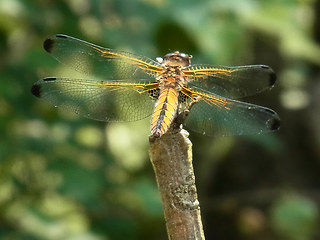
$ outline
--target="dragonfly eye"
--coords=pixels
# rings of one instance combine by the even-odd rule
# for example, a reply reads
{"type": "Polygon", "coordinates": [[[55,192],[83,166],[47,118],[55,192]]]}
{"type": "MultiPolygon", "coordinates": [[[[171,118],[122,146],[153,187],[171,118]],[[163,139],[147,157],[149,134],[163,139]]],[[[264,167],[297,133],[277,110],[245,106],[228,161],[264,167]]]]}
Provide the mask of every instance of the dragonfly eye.
{"type": "Polygon", "coordinates": [[[193,57],[190,55],[188,55],[184,53],[180,53],[179,51],[175,51],[174,53],[170,53],[166,54],[163,58],[163,64],[167,65],[176,66],[180,66],[185,67],[189,65],[190,65],[190,59],[193,57]]]}

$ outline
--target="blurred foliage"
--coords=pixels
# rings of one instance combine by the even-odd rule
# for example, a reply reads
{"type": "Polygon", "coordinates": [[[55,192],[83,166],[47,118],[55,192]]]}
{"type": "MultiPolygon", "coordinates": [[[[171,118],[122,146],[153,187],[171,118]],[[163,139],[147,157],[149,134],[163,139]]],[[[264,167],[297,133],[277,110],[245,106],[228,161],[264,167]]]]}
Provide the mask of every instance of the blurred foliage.
{"type": "Polygon", "coordinates": [[[64,76],[65,68],[45,53],[42,47],[43,40],[50,35],[61,33],[80,38],[107,47],[126,50],[154,58],[177,49],[193,55],[193,62],[225,65],[268,64],[278,73],[278,83],[272,91],[245,100],[272,108],[280,114],[283,126],[279,132],[261,136],[225,138],[209,138],[191,132],[198,189],[207,239],[281,239],[296,240],[319,239],[320,137],[320,15],[320,0],[198,0],[137,0],[69,0],[0,0],[0,166],[0,239],[166,239],[165,225],[161,209],[161,205],[148,154],[149,119],[133,123],[104,123],[91,121],[52,107],[32,96],[29,89],[36,80],[49,76],[64,76]]]}
{"type": "Polygon", "coordinates": [[[284,239],[298,239],[296,240],[305,239],[311,239],[313,233],[317,227],[317,206],[312,202],[306,199],[302,199],[301,197],[297,197],[291,196],[290,199],[287,195],[285,199],[280,199],[276,202],[275,202],[271,212],[271,222],[272,226],[280,236],[284,239]]]}

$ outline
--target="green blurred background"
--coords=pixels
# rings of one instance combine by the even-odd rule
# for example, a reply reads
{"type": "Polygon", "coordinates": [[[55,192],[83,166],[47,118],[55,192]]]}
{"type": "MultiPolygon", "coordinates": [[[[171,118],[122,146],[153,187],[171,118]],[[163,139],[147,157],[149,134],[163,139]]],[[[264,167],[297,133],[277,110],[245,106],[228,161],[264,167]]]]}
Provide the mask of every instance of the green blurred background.
{"type": "Polygon", "coordinates": [[[275,70],[278,76],[278,82],[272,90],[244,100],[274,109],[281,116],[282,124],[280,131],[260,136],[212,138],[189,132],[193,143],[194,165],[206,239],[253,239],[257,240],[276,239],[293,240],[320,239],[319,207],[320,203],[320,6],[320,0],[173,0],[91,0],[0,0],[0,224],[0,239],[167,239],[159,196],[148,154],[149,119],[131,123],[104,123],[82,118],[74,114],[55,108],[31,95],[30,88],[33,83],[43,77],[71,74],[44,51],[42,45],[45,38],[57,33],[63,33],[107,47],[126,50],[155,58],[173,50],[178,50],[194,55],[193,63],[207,63],[223,65],[267,64],[275,70]]]}

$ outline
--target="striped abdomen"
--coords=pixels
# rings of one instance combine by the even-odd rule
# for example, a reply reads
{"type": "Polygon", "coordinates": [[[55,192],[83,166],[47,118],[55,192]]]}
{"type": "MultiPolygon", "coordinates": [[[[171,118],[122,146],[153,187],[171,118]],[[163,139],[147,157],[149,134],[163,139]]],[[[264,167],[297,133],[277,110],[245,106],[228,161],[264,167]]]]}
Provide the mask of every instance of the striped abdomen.
{"type": "Polygon", "coordinates": [[[171,124],[176,114],[178,105],[178,94],[177,90],[173,88],[168,87],[163,89],[162,90],[158,99],[156,103],[152,118],[151,128],[151,132],[153,136],[159,137],[163,135],[167,131],[171,124]]]}

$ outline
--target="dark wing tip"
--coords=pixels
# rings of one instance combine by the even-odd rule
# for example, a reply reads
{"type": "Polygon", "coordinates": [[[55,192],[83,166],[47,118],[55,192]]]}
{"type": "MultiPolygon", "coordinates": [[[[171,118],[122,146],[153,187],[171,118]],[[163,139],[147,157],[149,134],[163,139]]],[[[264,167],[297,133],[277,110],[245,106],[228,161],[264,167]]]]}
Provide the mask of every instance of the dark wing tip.
{"type": "Polygon", "coordinates": [[[54,44],[54,40],[53,40],[49,38],[45,40],[43,44],[44,49],[48,52],[51,53],[52,51],[53,46],[54,44]]]}
{"type": "Polygon", "coordinates": [[[61,34],[57,34],[53,36],[52,37],[45,40],[43,46],[46,51],[50,53],[52,52],[52,49],[55,43],[55,39],[59,38],[62,39],[60,38],[67,39],[68,37],[68,36],[61,34]]]}
{"type": "Polygon", "coordinates": [[[275,118],[270,120],[269,120],[268,124],[270,128],[270,130],[275,131],[273,130],[278,130],[280,127],[280,120],[279,118],[275,118]]]}
{"type": "Polygon", "coordinates": [[[274,85],[276,81],[277,77],[275,73],[272,71],[270,75],[270,77],[269,81],[270,87],[274,85]]]}
{"type": "Polygon", "coordinates": [[[264,110],[267,114],[271,116],[272,117],[268,119],[266,123],[268,127],[271,131],[278,130],[280,127],[280,119],[278,115],[275,111],[271,110],[272,109],[265,108],[264,110]]]}
{"type": "Polygon", "coordinates": [[[41,85],[37,83],[35,83],[31,88],[31,93],[35,96],[39,98],[41,97],[41,85]]]}
{"type": "Polygon", "coordinates": [[[268,130],[272,131],[277,130],[280,128],[280,119],[277,113],[274,111],[268,108],[264,108],[263,111],[266,115],[267,119],[265,123],[268,130]]]}
{"type": "Polygon", "coordinates": [[[41,83],[50,81],[54,81],[58,78],[52,77],[48,77],[43,79],[33,84],[33,86],[31,88],[31,93],[35,96],[39,98],[42,97],[42,85],[41,83]]]}
{"type": "Polygon", "coordinates": [[[273,69],[270,67],[266,65],[261,65],[262,68],[266,69],[269,73],[269,86],[272,87],[275,83],[277,78],[275,73],[273,69]]]}
{"type": "Polygon", "coordinates": [[[277,78],[275,73],[272,68],[266,65],[260,65],[260,67],[264,69],[268,72],[269,72],[269,86],[272,87],[275,83],[277,78]]]}

